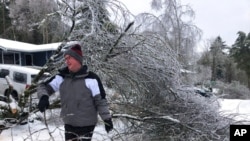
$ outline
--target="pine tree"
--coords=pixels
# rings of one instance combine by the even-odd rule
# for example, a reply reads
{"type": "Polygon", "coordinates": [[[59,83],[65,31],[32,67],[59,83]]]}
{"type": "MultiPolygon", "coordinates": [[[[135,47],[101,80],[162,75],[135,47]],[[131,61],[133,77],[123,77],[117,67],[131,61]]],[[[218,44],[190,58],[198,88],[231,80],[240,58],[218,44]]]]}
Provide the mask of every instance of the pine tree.
{"type": "Polygon", "coordinates": [[[237,64],[237,65],[240,69],[245,71],[248,77],[248,86],[250,89],[250,61],[249,63],[250,57],[250,34],[249,32],[247,36],[246,33],[239,31],[238,33],[238,37],[232,47],[230,51],[230,54],[234,59],[237,64]]]}
{"type": "Polygon", "coordinates": [[[224,60],[223,58],[225,53],[223,51],[226,47],[225,43],[223,42],[220,36],[218,36],[212,44],[210,48],[210,51],[212,56],[211,67],[212,74],[211,79],[211,81],[216,81],[218,79],[223,79],[224,77],[223,66],[224,68],[223,60],[224,60]]]}
{"type": "Polygon", "coordinates": [[[7,29],[11,26],[11,20],[8,15],[9,14],[9,10],[6,8],[7,4],[4,0],[3,2],[0,2],[0,17],[1,15],[0,22],[0,35],[1,37],[5,37],[7,33],[7,29]]]}

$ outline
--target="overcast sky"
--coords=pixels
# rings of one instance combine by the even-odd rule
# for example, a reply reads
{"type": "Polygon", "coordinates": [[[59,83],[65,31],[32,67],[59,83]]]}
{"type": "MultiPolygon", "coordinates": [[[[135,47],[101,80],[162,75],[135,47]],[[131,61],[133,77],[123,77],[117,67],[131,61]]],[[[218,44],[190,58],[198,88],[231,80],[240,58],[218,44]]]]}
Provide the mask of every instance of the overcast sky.
{"type": "MultiPolygon", "coordinates": [[[[195,25],[199,27],[203,32],[203,40],[211,39],[221,35],[222,40],[228,45],[232,45],[235,41],[237,37],[237,32],[242,31],[246,33],[250,33],[250,0],[181,0],[183,4],[189,4],[195,12],[196,17],[194,21],[195,25]]],[[[119,0],[124,3],[131,12],[135,14],[150,11],[150,4],[151,0],[119,0]]]]}

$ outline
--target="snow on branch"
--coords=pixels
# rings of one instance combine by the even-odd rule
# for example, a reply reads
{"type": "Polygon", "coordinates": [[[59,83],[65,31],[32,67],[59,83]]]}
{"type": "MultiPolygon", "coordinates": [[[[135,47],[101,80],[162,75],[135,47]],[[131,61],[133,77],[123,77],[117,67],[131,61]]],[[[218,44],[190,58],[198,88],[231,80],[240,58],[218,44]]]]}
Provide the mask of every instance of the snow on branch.
{"type": "Polygon", "coordinates": [[[140,117],[127,114],[113,114],[112,117],[117,118],[124,118],[134,120],[141,121],[145,122],[146,121],[158,119],[159,120],[166,120],[180,125],[189,129],[198,133],[202,133],[202,132],[185,124],[184,124],[180,121],[179,120],[174,118],[170,116],[165,115],[163,116],[155,116],[151,117],[153,116],[142,117],[142,118],[140,117]]]}
{"type": "Polygon", "coordinates": [[[153,116],[155,117],[150,116],[141,118],[141,117],[131,115],[127,114],[113,114],[112,116],[116,118],[120,117],[130,119],[141,121],[151,120],[156,119],[163,119],[176,123],[182,123],[177,119],[173,118],[170,116],[153,116]]]}

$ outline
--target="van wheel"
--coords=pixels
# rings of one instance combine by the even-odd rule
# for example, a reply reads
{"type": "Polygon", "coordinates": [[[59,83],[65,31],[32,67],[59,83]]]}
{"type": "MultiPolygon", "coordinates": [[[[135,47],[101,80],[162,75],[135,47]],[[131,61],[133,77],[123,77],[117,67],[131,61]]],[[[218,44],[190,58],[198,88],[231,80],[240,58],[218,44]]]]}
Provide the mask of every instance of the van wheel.
{"type": "MultiPolygon", "coordinates": [[[[18,95],[16,91],[14,89],[11,94],[13,98],[17,101],[18,101],[18,95]]],[[[6,96],[8,97],[9,95],[8,94],[8,90],[6,90],[5,95],[6,96]]]]}

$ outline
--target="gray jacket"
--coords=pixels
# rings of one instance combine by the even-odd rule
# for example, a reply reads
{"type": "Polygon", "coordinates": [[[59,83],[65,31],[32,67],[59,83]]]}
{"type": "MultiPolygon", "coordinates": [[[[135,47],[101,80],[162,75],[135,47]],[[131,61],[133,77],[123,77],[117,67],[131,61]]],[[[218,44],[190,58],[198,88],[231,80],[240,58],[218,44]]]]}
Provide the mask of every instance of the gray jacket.
{"type": "Polygon", "coordinates": [[[95,125],[97,122],[97,118],[98,112],[102,120],[110,119],[111,117],[108,107],[108,104],[105,95],[106,95],[101,82],[99,78],[96,74],[85,71],[88,70],[84,67],[78,72],[73,74],[69,73],[67,68],[60,70],[60,75],[56,75],[49,83],[40,85],[37,91],[39,99],[44,95],[48,96],[52,94],[56,91],[60,91],[61,105],[61,116],[65,124],[70,124],[68,125],[83,127],[81,126],[86,126],[95,125]]]}

